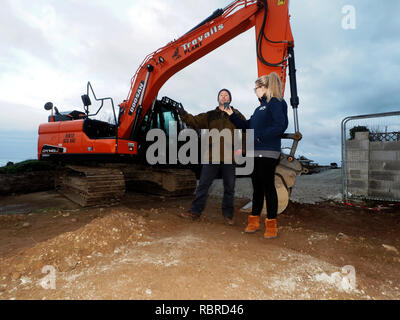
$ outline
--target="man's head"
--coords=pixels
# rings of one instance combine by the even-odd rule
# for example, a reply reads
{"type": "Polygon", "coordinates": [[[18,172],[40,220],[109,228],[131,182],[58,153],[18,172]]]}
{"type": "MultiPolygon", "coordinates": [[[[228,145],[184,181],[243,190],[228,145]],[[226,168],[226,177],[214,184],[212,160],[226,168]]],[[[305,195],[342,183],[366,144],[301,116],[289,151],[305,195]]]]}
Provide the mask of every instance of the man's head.
{"type": "Polygon", "coordinates": [[[218,102],[221,107],[225,102],[231,103],[232,99],[232,97],[230,91],[227,89],[221,89],[218,94],[218,102]]]}

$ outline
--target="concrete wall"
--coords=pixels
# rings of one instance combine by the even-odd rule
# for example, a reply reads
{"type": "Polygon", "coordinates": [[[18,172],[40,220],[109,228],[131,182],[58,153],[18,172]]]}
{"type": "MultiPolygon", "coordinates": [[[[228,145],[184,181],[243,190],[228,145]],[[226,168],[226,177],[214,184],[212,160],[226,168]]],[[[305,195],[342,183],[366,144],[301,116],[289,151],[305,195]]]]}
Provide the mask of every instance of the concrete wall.
{"type": "Polygon", "coordinates": [[[392,142],[370,142],[368,138],[368,132],[355,132],[355,139],[346,141],[348,186],[348,191],[351,195],[358,196],[376,198],[380,198],[388,200],[400,200],[400,141],[392,142]]]}

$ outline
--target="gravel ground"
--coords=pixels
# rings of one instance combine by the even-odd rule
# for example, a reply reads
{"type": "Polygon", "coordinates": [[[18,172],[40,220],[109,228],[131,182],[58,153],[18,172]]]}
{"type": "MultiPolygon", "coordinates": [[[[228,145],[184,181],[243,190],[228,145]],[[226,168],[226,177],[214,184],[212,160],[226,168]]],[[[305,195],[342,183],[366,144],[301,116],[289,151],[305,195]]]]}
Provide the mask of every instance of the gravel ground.
{"type": "MultiPolygon", "coordinates": [[[[329,200],[337,201],[341,201],[342,197],[342,188],[341,169],[328,169],[316,174],[306,175],[302,175],[296,178],[296,181],[291,193],[290,200],[298,203],[313,204],[329,200]]],[[[236,198],[246,198],[251,199],[253,190],[251,180],[250,178],[239,178],[236,180],[235,195],[236,198]]],[[[222,179],[216,179],[210,189],[210,195],[218,197],[222,197],[223,193],[222,179]]]]}

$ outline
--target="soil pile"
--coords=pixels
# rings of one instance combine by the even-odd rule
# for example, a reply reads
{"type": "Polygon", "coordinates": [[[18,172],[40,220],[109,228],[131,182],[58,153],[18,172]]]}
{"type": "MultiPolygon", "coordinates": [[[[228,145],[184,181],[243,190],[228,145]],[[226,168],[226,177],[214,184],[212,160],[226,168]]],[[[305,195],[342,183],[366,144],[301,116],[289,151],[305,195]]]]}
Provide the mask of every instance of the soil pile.
{"type": "Polygon", "coordinates": [[[42,267],[48,265],[54,266],[57,271],[64,272],[72,270],[80,266],[88,266],[95,263],[96,259],[110,253],[120,246],[130,244],[135,242],[142,237],[145,227],[145,221],[141,217],[136,215],[130,211],[124,211],[112,209],[108,215],[94,219],[88,224],[74,231],[64,233],[46,241],[41,242],[30,248],[24,249],[15,256],[0,259],[0,265],[9,267],[1,269],[1,276],[10,276],[14,279],[18,279],[22,274],[29,275],[41,274],[42,267]]]}

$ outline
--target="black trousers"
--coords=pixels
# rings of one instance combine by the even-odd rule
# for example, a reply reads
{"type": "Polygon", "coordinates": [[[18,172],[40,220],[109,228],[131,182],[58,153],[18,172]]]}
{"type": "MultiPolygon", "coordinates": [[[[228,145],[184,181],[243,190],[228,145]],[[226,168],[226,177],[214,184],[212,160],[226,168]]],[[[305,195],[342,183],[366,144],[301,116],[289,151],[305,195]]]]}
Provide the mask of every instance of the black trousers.
{"type": "Polygon", "coordinates": [[[278,203],[278,199],[276,190],[275,185],[275,170],[280,158],[276,159],[264,157],[254,157],[254,169],[252,175],[251,175],[253,187],[252,215],[260,216],[264,203],[264,198],[265,196],[267,207],[267,219],[274,219],[277,217],[278,203]]]}
{"type": "Polygon", "coordinates": [[[204,164],[202,167],[199,183],[196,189],[195,194],[195,198],[192,203],[190,211],[200,216],[205,207],[208,196],[208,191],[213,181],[221,170],[222,177],[223,181],[224,191],[222,203],[222,212],[224,216],[231,218],[233,217],[234,205],[235,179],[235,164],[204,164]]]}

